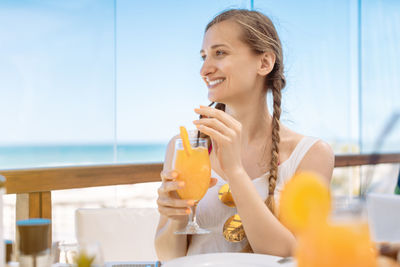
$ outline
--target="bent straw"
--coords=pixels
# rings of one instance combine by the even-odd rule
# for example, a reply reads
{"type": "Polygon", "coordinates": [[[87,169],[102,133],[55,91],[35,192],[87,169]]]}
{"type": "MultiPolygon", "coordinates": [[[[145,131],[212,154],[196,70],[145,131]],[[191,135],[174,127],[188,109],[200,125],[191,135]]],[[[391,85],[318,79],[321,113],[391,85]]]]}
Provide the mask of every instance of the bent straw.
{"type": "Polygon", "coordinates": [[[180,137],[181,137],[184,149],[187,155],[187,156],[191,156],[193,152],[189,141],[188,134],[188,133],[185,127],[181,126],[180,129],[180,137]]]}

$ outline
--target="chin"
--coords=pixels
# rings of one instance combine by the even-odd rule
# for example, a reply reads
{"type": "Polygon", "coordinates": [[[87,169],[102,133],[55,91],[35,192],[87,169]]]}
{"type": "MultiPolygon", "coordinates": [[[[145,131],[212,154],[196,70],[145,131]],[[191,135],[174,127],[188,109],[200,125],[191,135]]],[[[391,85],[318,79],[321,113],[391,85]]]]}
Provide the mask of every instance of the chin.
{"type": "Polygon", "coordinates": [[[228,102],[226,98],[223,98],[211,93],[208,94],[208,99],[210,102],[214,102],[223,104],[227,104],[227,102],[228,102]]]}
{"type": "Polygon", "coordinates": [[[209,91],[208,93],[208,97],[209,101],[213,102],[222,103],[224,102],[224,98],[219,95],[221,94],[217,94],[219,93],[214,91],[215,92],[210,91],[212,92],[209,91]]]}

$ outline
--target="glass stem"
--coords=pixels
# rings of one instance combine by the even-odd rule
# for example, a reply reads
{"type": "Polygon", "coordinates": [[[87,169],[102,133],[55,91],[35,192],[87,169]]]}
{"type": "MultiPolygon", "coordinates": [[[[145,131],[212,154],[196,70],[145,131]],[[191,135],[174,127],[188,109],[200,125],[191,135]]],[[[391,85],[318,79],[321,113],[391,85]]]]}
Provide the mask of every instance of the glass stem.
{"type": "Polygon", "coordinates": [[[192,223],[196,223],[196,214],[197,202],[195,202],[193,206],[191,208],[192,211],[190,216],[190,220],[192,223]]]}

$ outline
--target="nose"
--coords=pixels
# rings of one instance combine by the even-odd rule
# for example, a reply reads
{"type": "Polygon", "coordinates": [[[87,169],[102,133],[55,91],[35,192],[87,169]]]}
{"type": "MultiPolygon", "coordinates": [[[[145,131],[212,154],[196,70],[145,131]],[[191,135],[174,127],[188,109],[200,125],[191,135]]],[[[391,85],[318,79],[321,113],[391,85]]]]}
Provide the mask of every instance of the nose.
{"type": "Polygon", "coordinates": [[[215,66],[212,62],[211,60],[206,58],[204,61],[202,66],[200,70],[200,75],[203,77],[205,77],[215,72],[216,71],[216,67],[215,66]]]}

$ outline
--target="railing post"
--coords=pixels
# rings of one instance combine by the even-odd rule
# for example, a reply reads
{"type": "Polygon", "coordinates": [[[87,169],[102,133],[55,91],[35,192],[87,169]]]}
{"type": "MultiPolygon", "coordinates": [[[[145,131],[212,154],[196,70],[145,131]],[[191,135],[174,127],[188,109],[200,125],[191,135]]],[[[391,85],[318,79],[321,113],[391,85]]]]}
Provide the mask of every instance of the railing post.
{"type": "Polygon", "coordinates": [[[41,192],[40,198],[41,204],[40,206],[41,210],[40,218],[44,218],[49,219],[51,220],[49,240],[50,245],[52,242],[52,214],[51,191],[46,191],[48,192],[41,192]]]}
{"type": "Polygon", "coordinates": [[[41,218],[52,219],[52,210],[51,195],[51,191],[46,191],[48,192],[41,192],[41,218]]]}
{"type": "MultiPolygon", "coordinates": [[[[16,203],[16,220],[22,220],[32,218],[41,218],[52,219],[51,206],[51,192],[50,191],[46,192],[34,192],[26,194],[17,194],[16,203]]],[[[15,237],[18,241],[17,231],[15,237]]],[[[51,241],[51,233],[50,235],[50,243],[51,241]]]]}
{"type": "Polygon", "coordinates": [[[42,211],[41,202],[41,192],[32,192],[34,193],[29,193],[29,214],[29,218],[41,218],[41,209],[42,211]]]}

